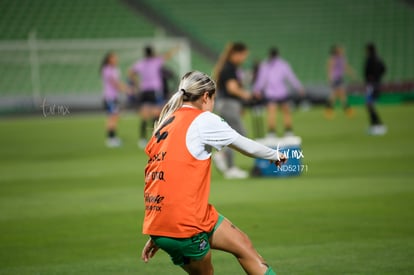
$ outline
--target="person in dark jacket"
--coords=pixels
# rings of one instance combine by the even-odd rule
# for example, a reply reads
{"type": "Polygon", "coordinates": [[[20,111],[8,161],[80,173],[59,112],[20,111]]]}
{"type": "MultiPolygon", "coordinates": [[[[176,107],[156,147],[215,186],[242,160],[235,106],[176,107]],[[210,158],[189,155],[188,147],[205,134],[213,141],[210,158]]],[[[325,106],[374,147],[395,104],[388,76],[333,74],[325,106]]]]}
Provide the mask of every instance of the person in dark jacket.
{"type": "Polygon", "coordinates": [[[367,56],[365,61],[364,74],[366,89],[366,105],[369,116],[370,122],[369,134],[374,135],[384,135],[388,129],[383,124],[377,111],[375,107],[375,101],[379,98],[381,85],[381,81],[386,71],[386,67],[384,63],[381,59],[377,54],[376,48],[373,43],[368,43],[366,46],[366,54],[367,56]]]}

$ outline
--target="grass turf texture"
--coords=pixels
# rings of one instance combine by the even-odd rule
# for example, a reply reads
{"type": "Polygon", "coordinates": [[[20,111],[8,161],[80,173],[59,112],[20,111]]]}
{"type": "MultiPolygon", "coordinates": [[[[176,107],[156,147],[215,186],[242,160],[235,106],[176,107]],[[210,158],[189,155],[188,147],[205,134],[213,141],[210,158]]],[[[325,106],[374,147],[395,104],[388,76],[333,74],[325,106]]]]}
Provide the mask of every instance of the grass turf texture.
{"type": "MultiPolygon", "coordinates": [[[[348,119],[340,112],[333,121],[324,121],[321,109],[294,113],[295,129],[303,139],[304,161],[308,166],[308,171],[299,177],[284,179],[249,179],[241,181],[226,181],[214,169],[210,199],[216,208],[250,236],[259,251],[279,274],[414,274],[414,149],[412,145],[414,130],[410,119],[414,114],[413,106],[382,106],[380,111],[389,127],[389,133],[382,137],[366,136],[366,115],[363,109],[357,109],[356,118],[348,119]]],[[[105,149],[103,135],[104,115],[82,116],[71,113],[65,117],[44,117],[39,113],[36,117],[0,120],[1,133],[0,138],[0,274],[183,274],[181,270],[171,264],[168,256],[160,251],[148,265],[140,261],[139,255],[146,238],[140,233],[143,214],[143,171],[147,158],[136,146],[136,117],[129,115],[122,116],[119,129],[125,145],[118,149],[105,149]]],[[[243,274],[235,258],[225,253],[213,251],[213,260],[217,274],[243,274]]],[[[237,162],[246,169],[252,165],[252,159],[238,156],[237,162]]]]}

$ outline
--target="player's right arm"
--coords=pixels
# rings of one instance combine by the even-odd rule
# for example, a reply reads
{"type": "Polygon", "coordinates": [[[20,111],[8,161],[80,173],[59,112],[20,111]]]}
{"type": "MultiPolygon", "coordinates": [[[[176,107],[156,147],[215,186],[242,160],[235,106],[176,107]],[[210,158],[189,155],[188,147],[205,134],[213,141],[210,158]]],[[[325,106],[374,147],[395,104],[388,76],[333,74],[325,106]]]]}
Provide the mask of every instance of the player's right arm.
{"type": "Polygon", "coordinates": [[[137,73],[135,67],[137,65],[132,65],[128,70],[128,80],[136,90],[137,86],[138,88],[139,81],[137,73]]]}
{"type": "Polygon", "coordinates": [[[225,84],[227,91],[232,95],[242,99],[244,100],[248,100],[252,97],[251,93],[245,90],[241,87],[240,86],[239,82],[235,79],[228,79],[225,84]]]}
{"type": "Polygon", "coordinates": [[[278,166],[286,162],[287,158],[283,153],[261,144],[241,135],[228,146],[233,149],[234,149],[247,156],[269,160],[273,162],[278,166]]]}
{"type": "Polygon", "coordinates": [[[302,84],[299,80],[296,75],[293,71],[290,65],[286,63],[285,67],[285,71],[286,77],[289,83],[298,91],[301,96],[304,96],[305,92],[304,88],[302,84]]]}

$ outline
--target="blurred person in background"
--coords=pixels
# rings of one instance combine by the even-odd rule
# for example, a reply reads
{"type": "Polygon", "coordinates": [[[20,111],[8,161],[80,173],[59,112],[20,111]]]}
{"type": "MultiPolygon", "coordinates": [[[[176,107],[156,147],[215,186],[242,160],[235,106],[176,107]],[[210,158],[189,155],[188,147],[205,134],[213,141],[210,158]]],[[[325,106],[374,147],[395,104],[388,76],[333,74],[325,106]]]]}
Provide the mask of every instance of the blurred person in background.
{"type": "Polygon", "coordinates": [[[128,72],[129,81],[134,87],[138,88],[138,92],[136,102],[139,108],[140,123],[139,128],[139,136],[138,145],[141,149],[145,147],[147,140],[147,130],[149,124],[151,127],[158,117],[163,103],[165,99],[164,93],[162,69],[165,62],[169,60],[178,51],[178,47],[172,49],[166,53],[160,56],[156,56],[154,50],[151,46],[144,47],[144,58],[132,65],[128,72]]]}
{"type": "Polygon", "coordinates": [[[386,133],[387,129],[385,125],[383,125],[378,113],[375,107],[375,103],[380,95],[381,81],[386,71],[386,67],[383,61],[378,55],[376,50],[376,46],[372,43],[368,43],[366,46],[366,57],[364,69],[364,76],[366,88],[366,105],[369,116],[370,123],[369,134],[376,135],[382,135],[386,133]]]}
{"type": "Polygon", "coordinates": [[[291,86],[302,95],[304,94],[304,89],[302,85],[287,62],[279,56],[279,52],[277,48],[274,47],[269,50],[269,58],[261,63],[258,72],[257,78],[254,84],[253,88],[257,96],[263,95],[267,106],[267,117],[268,137],[275,137],[277,134],[276,123],[278,106],[282,110],[284,122],[284,136],[293,136],[293,132],[291,111],[289,105],[289,86],[291,86]]]}
{"type": "Polygon", "coordinates": [[[345,85],[345,76],[350,74],[351,78],[355,76],[354,72],[350,65],[348,64],[343,47],[338,45],[331,46],[330,56],[327,62],[327,75],[329,83],[331,90],[326,106],[325,115],[327,119],[334,119],[334,108],[337,98],[339,98],[345,112],[348,117],[352,117],[354,114],[354,110],[350,106],[347,101],[347,97],[345,85]]]}
{"type": "MultiPolygon", "coordinates": [[[[265,112],[265,105],[266,103],[263,97],[260,95],[254,98],[250,103],[248,107],[250,108],[251,119],[252,127],[253,134],[255,138],[263,138],[265,135],[264,122],[263,124],[265,112]]],[[[253,87],[257,79],[260,66],[261,62],[259,59],[255,58],[252,63],[251,70],[251,75],[250,86],[253,87]]]]}
{"type": "MultiPolygon", "coordinates": [[[[217,112],[232,128],[242,135],[247,135],[242,120],[242,116],[243,102],[252,99],[252,93],[244,89],[242,83],[240,67],[244,62],[248,55],[248,50],[246,44],[239,42],[229,43],[221,55],[214,69],[213,76],[217,84],[218,93],[217,112]]],[[[247,178],[249,173],[237,167],[234,162],[234,154],[232,150],[226,148],[221,151],[214,154],[213,159],[218,169],[223,173],[225,177],[230,179],[237,178],[247,178]]]]}
{"type": "Polygon", "coordinates": [[[163,84],[163,95],[164,103],[170,96],[170,92],[174,89],[170,87],[176,87],[178,83],[178,80],[176,74],[170,69],[166,66],[163,66],[161,69],[162,80],[163,84]]]}
{"type": "Polygon", "coordinates": [[[121,140],[117,137],[116,133],[117,125],[119,119],[119,115],[118,94],[120,91],[125,92],[129,92],[127,85],[126,85],[120,81],[121,76],[120,71],[118,67],[118,60],[117,55],[113,52],[108,52],[104,57],[101,64],[100,69],[100,74],[102,79],[103,87],[104,107],[108,114],[107,124],[106,122],[107,138],[106,145],[109,147],[119,147],[121,144],[121,140]]]}

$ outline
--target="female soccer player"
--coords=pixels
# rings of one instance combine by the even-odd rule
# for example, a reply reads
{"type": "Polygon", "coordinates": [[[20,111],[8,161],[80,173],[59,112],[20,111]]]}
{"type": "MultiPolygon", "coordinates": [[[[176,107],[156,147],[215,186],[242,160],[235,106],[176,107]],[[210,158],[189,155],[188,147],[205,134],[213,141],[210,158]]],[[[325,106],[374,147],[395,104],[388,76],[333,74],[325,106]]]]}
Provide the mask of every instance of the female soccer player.
{"type": "MultiPolygon", "coordinates": [[[[239,68],[244,62],[248,55],[248,50],[245,44],[239,42],[235,42],[227,45],[216,65],[214,71],[214,77],[217,84],[218,92],[218,97],[217,112],[227,121],[230,126],[243,135],[247,133],[246,132],[241,119],[242,115],[243,101],[247,101],[251,99],[252,95],[250,92],[243,89],[242,80],[240,74],[239,68]]],[[[232,151],[226,149],[221,152],[217,152],[213,158],[218,169],[223,173],[226,178],[246,178],[248,173],[234,165],[234,155],[232,151]]]]}
{"type": "Polygon", "coordinates": [[[331,55],[327,62],[327,72],[328,78],[332,91],[328,99],[325,114],[326,118],[331,119],[334,117],[334,107],[336,99],[339,98],[341,101],[344,110],[348,117],[352,117],[354,113],[353,109],[348,105],[347,99],[344,79],[346,74],[353,76],[355,75],[352,68],[348,65],[344,52],[344,50],[341,46],[335,45],[331,49],[331,55]]]}
{"type": "Polygon", "coordinates": [[[121,141],[116,135],[116,130],[119,117],[118,96],[118,92],[121,91],[128,92],[128,89],[126,85],[120,81],[120,72],[117,66],[118,62],[118,58],[114,52],[108,52],[104,57],[102,61],[100,69],[100,73],[102,78],[103,88],[104,106],[108,114],[107,125],[106,124],[107,134],[107,138],[106,145],[109,147],[118,147],[121,145],[121,141]]]}
{"type": "Polygon", "coordinates": [[[169,254],[174,264],[180,266],[189,274],[214,274],[211,259],[211,249],[221,250],[232,254],[236,257],[247,274],[275,274],[254,248],[247,235],[218,213],[214,207],[209,204],[211,153],[213,147],[219,150],[228,145],[248,156],[263,158],[280,165],[286,161],[286,157],[274,150],[244,137],[234,130],[222,119],[211,112],[214,107],[216,87],[212,79],[205,74],[194,70],[184,75],[179,85],[179,91],[174,94],[163,109],[146,149],[149,160],[145,170],[145,188],[144,192],[145,210],[143,233],[151,236],[142,250],[142,259],[147,263],[160,247],[169,254]]]}
{"type": "Polygon", "coordinates": [[[288,87],[288,83],[303,95],[304,91],[303,86],[297,78],[290,66],[286,61],[279,57],[279,52],[277,48],[271,48],[269,52],[269,59],[260,65],[256,81],[254,85],[254,92],[259,95],[263,92],[265,100],[267,103],[267,114],[268,136],[274,136],[276,132],[276,123],[277,109],[279,105],[282,109],[285,129],[284,134],[286,136],[293,136],[291,112],[288,102],[289,98],[288,87]]]}
{"type": "Polygon", "coordinates": [[[170,59],[179,48],[174,48],[161,56],[156,56],[152,47],[148,46],[144,48],[144,53],[145,57],[141,60],[137,61],[129,70],[129,77],[131,82],[136,86],[139,84],[139,88],[138,103],[140,108],[139,113],[141,120],[139,129],[140,135],[140,140],[137,142],[139,147],[144,148],[147,141],[147,131],[148,120],[152,123],[156,120],[160,112],[164,100],[163,95],[163,86],[162,67],[166,61],[170,59]],[[138,82],[137,75],[140,77],[138,82]]]}
{"type": "Polygon", "coordinates": [[[375,103],[380,95],[381,81],[386,71],[386,67],[384,63],[378,55],[376,49],[375,44],[369,42],[366,46],[366,56],[364,72],[364,76],[366,84],[366,105],[370,120],[369,134],[374,135],[384,135],[387,131],[387,127],[383,124],[377,111],[375,107],[375,103]]]}

